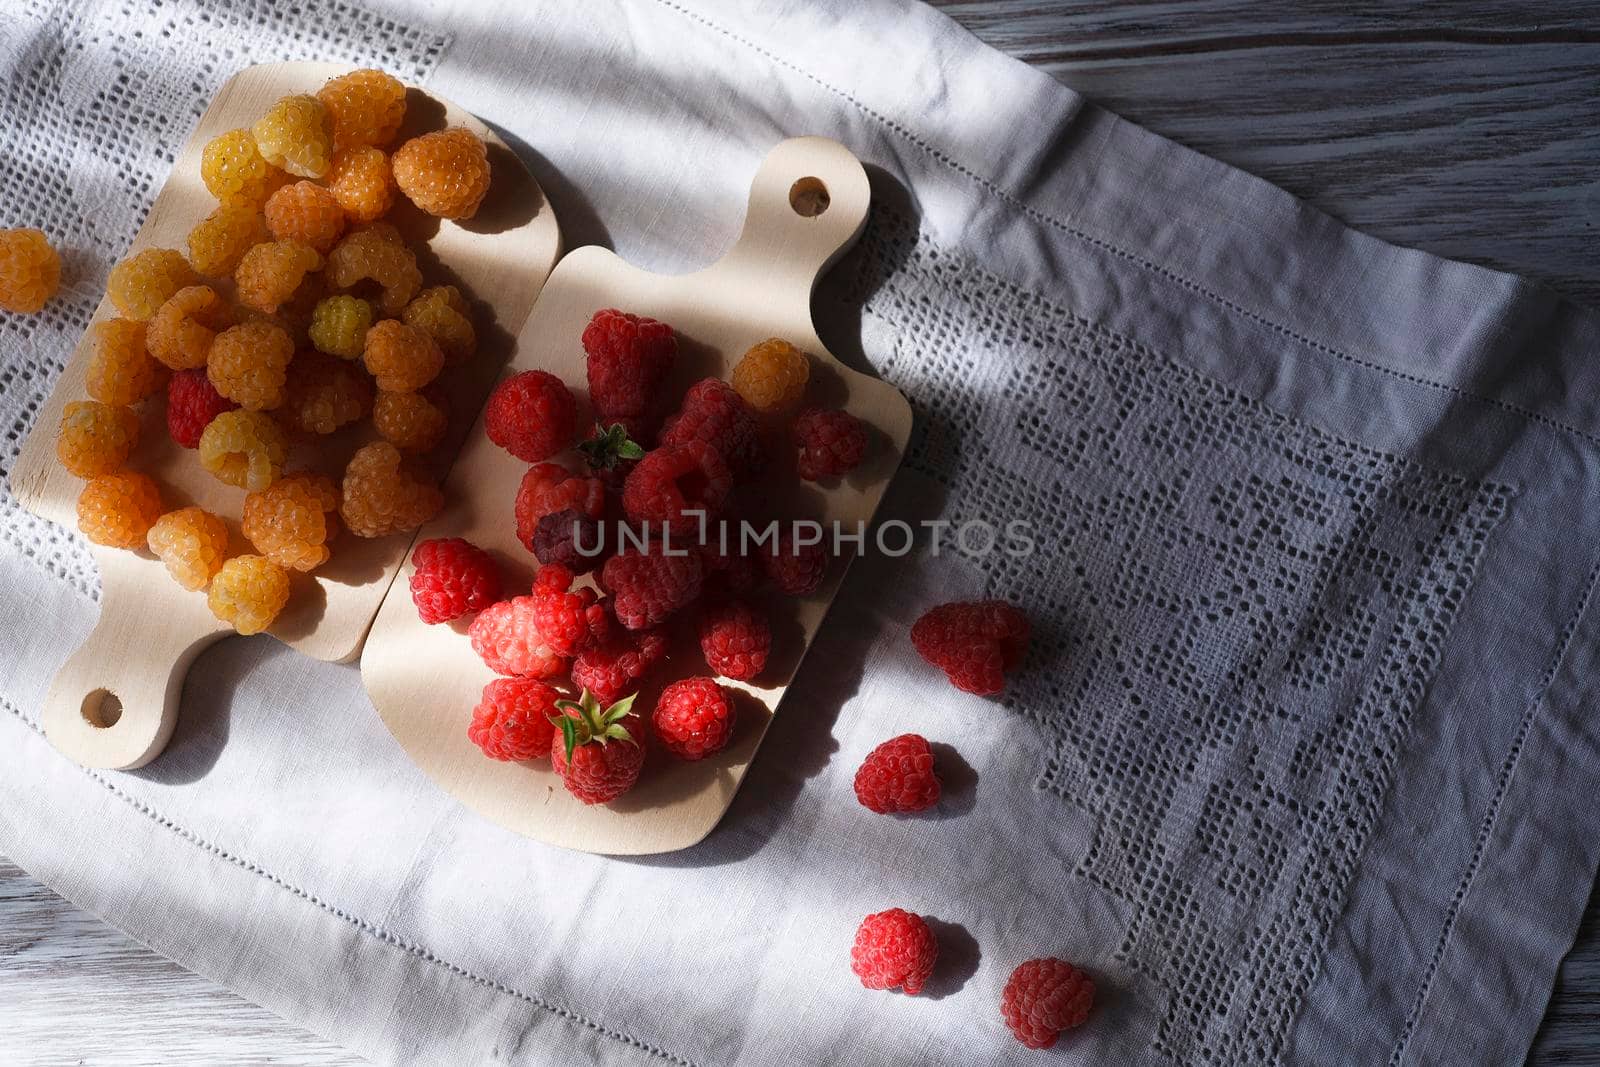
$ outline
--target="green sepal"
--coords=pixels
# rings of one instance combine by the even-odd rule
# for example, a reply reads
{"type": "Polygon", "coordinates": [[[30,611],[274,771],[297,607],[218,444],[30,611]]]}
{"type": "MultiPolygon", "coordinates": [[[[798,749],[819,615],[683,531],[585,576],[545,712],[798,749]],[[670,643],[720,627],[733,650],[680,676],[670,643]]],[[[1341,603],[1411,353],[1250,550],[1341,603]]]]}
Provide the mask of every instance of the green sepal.
{"type": "Polygon", "coordinates": [[[566,761],[570,764],[575,749],[581,742],[579,738],[581,728],[578,720],[568,716],[562,716],[559,724],[563,737],[566,761]]]}
{"type": "Polygon", "coordinates": [[[600,737],[602,743],[609,739],[615,739],[634,744],[638,744],[626,727],[619,725],[609,725],[600,737]]]}
{"type": "Polygon", "coordinates": [[[610,726],[619,722],[630,713],[637,694],[637,692],[619,700],[607,709],[601,721],[602,726],[610,726]]]}
{"type": "Polygon", "coordinates": [[[640,459],[644,454],[644,449],[629,437],[625,425],[616,422],[608,428],[596,423],[596,435],[578,444],[577,448],[585,456],[591,468],[608,470],[617,466],[619,462],[640,459]]]}

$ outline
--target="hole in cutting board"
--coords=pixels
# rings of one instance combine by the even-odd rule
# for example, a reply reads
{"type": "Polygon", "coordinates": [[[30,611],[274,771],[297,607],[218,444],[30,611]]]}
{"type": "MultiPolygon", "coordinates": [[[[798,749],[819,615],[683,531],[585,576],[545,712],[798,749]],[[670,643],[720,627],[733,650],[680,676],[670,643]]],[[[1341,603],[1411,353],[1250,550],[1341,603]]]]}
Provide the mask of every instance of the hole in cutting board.
{"type": "Polygon", "coordinates": [[[830,204],[830,197],[827,187],[818,177],[807,176],[799,179],[792,185],[789,194],[789,200],[792,208],[798,215],[809,218],[819,216],[827,210],[830,204]]]}
{"type": "Polygon", "coordinates": [[[109,690],[101,688],[93,691],[85,697],[80,709],[83,717],[91,726],[101,729],[106,729],[115,725],[120,719],[123,709],[119,698],[109,690]]]}

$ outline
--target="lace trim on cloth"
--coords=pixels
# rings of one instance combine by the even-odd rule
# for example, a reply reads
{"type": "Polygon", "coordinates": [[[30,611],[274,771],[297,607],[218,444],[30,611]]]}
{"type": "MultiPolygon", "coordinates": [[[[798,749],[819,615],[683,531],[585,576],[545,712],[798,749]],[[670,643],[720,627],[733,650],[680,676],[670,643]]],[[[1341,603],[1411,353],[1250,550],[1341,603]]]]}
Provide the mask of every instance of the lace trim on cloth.
{"type": "MultiPolygon", "coordinates": [[[[66,288],[37,316],[0,316],[0,484],[9,476],[27,432],[100,299],[109,269],[132,241],[185,139],[226,77],[252,62],[316,59],[382,67],[411,83],[426,81],[449,43],[449,37],[336,1],[311,5],[280,5],[268,0],[208,0],[180,5],[151,0],[76,5],[28,0],[9,12],[1,44],[14,75],[0,86],[0,225],[40,227],[62,253],[66,288]]],[[[99,577],[85,543],[77,534],[28,514],[0,487],[0,540],[90,599],[99,599],[99,577]]]]}
{"type": "Polygon", "coordinates": [[[1233,1065],[1276,1063],[1379,815],[1415,713],[1492,532],[1509,510],[1510,488],[1457,477],[1331,436],[1122,338],[929,243],[906,216],[879,208],[863,240],[856,294],[867,316],[888,323],[889,350],[870,353],[881,373],[908,393],[922,418],[906,462],[947,487],[947,522],[1028,520],[1037,546],[1032,555],[964,553],[986,577],[988,594],[1024,605],[1037,627],[1029,662],[1007,691],[1006,704],[1040,725],[1054,749],[1037,786],[1096,817],[1091,841],[1074,872],[1124,901],[1131,916],[1116,956],[1169,992],[1154,1042],[1176,1062],[1233,1065]]]}

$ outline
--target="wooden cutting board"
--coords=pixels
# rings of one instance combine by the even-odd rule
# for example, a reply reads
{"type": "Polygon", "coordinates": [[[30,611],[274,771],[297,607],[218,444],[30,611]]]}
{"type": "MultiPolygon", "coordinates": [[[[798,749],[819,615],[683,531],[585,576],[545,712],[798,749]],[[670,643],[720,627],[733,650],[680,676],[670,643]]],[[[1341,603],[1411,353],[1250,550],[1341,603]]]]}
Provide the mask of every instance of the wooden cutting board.
{"type": "MultiPolygon", "coordinates": [[[[41,723],[55,747],[87,767],[134,768],[149,762],[164,748],[175,726],[177,701],[188,665],[203,647],[233,631],[210,614],[204,593],[182,590],[151,553],[90,546],[102,579],[101,615],[95,629],[57,674],[46,698],[41,723]]],[[[448,370],[443,380],[455,413],[451,434],[429,460],[441,477],[500,369],[560,251],[560,234],[553,213],[534,179],[506,145],[480,121],[454,105],[412,88],[400,139],[448,125],[466,125],[490,145],[491,189],[478,215],[462,224],[425,218],[401,200],[394,219],[418,251],[426,285],[457,283],[472,302],[481,348],[470,363],[448,370]]],[[[270,633],[318,660],[347,661],[357,656],[372,619],[412,541],[410,532],[370,541],[340,533],[330,562],[313,575],[296,575],[291,602],[270,633]]],[[[187,233],[216,206],[199,177],[204,144],[222,132],[251,125],[279,96],[311,92],[349,67],[315,63],[277,63],[249,67],[224,84],[186,143],[128,254],[156,246],[185,250],[187,233]]],[[[22,449],[10,479],[11,491],[28,511],[75,530],[76,501],[84,483],[58,466],[54,443],[64,403],[87,398],[84,381],[89,345],[80,341],[22,449]]],[[[252,551],[237,529],[245,490],[224,485],[202,469],[195,452],[175,445],[166,432],[162,398],[144,401],[141,442],[128,466],[156,478],[167,509],[196,504],[228,519],[233,537],[230,553],[252,551]]],[[[303,461],[337,476],[349,454],[372,436],[366,423],[361,430],[338,433],[303,461]]],[[[91,321],[117,316],[105,298],[91,321]]]]}
{"type": "MultiPolygon", "coordinates": [[[[840,363],[825,350],[812,325],[810,298],[817,279],[861,234],[869,206],[869,182],[858,160],[834,141],[812,137],[784,141],[766,157],[754,179],[742,235],[722,260],[694,274],[663,276],[644,272],[598,246],[576,249],[558,264],[519,338],[511,372],[537,368],[558,374],[582,400],[587,394],[581,331],[595,311],[612,306],[674,325],[681,345],[674,389],[711,374],[724,378],[749,346],[776,335],[813,355],[809,402],[845,407],[875,428],[867,463],[835,485],[773,486],[775,512],[848,524],[869,522],[902,456],[912,425],[911,409],[897,389],[840,363]]],[[[769,596],[761,602],[775,610],[773,656],[759,684],[727,683],[740,692],[737,729],[729,748],[700,762],[681,763],[652,745],[640,782],[610,805],[585,806],[568,794],[547,761],[508,764],[487,759],[466,735],[482,687],[494,676],[469,646],[466,619],[438,627],[420,623],[408,592],[409,563],[383,604],[362,657],[363,675],[375,705],[396,739],[426,774],[467,806],[512,831],[552,844],[603,854],[648,854],[683,849],[706,837],[727,809],[833,596],[848,561],[839,560],[818,592],[800,600],[769,596]]],[[[511,593],[526,593],[536,561],[515,537],[511,504],[526,466],[486,439],[480,418],[449,477],[447,508],[420,537],[464,537],[494,553],[512,577],[511,593]]],[[[639,704],[646,713],[664,680],[708,672],[693,642],[692,612],[665,624],[678,640],[664,679],[652,679],[639,704]]]]}

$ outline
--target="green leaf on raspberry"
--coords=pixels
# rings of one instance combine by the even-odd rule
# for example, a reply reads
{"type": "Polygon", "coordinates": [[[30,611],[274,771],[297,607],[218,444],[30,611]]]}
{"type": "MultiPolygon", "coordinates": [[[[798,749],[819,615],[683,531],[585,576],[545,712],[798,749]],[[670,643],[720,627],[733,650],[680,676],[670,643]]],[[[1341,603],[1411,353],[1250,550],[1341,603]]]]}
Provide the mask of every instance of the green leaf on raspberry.
{"type": "Polygon", "coordinates": [[[614,469],[620,462],[641,459],[645,450],[629,437],[626,427],[620,423],[615,423],[608,428],[597,423],[593,434],[586,440],[578,444],[577,448],[586,458],[591,468],[603,470],[614,469]]]}
{"type": "Polygon", "coordinates": [[[608,739],[616,739],[633,744],[637,743],[627,728],[621,725],[615,724],[607,727],[605,733],[601,736],[602,744],[608,739]]]}
{"type": "Polygon", "coordinates": [[[619,722],[631,713],[633,704],[637,696],[635,693],[621,699],[610,706],[605,712],[600,724],[608,727],[619,722]]]}

